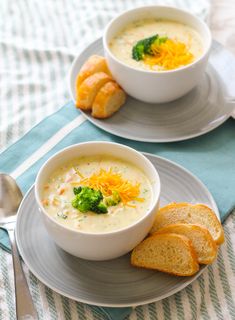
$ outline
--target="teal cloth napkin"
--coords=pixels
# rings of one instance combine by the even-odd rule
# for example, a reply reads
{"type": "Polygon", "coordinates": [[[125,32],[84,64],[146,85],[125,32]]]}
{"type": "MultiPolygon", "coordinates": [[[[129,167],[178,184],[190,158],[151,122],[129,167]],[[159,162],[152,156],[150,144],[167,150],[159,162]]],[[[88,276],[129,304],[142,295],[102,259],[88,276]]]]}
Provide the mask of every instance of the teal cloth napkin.
{"type": "MultiPolygon", "coordinates": [[[[223,222],[235,206],[235,121],[231,119],[220,127],[205,135],[184,142],[166,143],[161,144],[136,142],[117,137],[97,128],[87,121],[76,127],[71,130],[67,130],[72,122],[79,117],[81,117],[80,113],[74,106],[71,101],[54,114],[46,118],[19,140],[0,155],[0,171],[3,172],[16,174],[18,169],[19,175],[16,180],[23,192],[26,192],[34,182],[37,173],[42,164],[53,154],[63,148],[72,144],[94,140],[106,140],[121,143],[132,147],[140,151],[152,153],[176,162],[192,172],[205,184],[213,196],[218,206],[221,218],[223,222]],[[58,132],[62,133],[61,139],[58,139],[58,132]],[[41,150],[39,155],[35,156],[39,149],[41,150]],[[29,158],[33,159],[29,165],[29,158]],[[22,169],[25,165],[26,170],[22,169]]],[[[121,320],[131,313],[132,308],[110,308],[92,307],[103,314],[104,318],[111,320],[121,320]]],[[[0,230],[0,246],[4,249],[10,251],[7,235],[4,230],[0,230]]]]}

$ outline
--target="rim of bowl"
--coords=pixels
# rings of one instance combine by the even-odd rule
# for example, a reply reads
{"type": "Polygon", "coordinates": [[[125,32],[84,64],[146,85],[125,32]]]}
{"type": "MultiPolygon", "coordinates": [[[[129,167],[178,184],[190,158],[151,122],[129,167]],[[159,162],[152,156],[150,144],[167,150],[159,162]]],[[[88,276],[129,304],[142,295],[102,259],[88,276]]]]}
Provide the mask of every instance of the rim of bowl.
{"type": "Polygon", "coordinates": [[[195,15],[188,11],[183,9],[179,9],[175,7],[171,6],[159,5],[151,5],[147,6],[142,6],[132,9],[124,11],[115,17],[109,22],[105,28],[103,36],[103,44],[104,50],[108,52],[108,53],[115,61],[119,63],[123,66],[132,70],[138,71],[143,73],[152,74],[167,74],[172,73],[179,72],[185,69],[192,67],[199,62],[207,55],[211,48],[212,42],[212,37],[211,32],[208,26],[203,20],[199,18],[195,15]],[[158,70],[160,71],[155,70],[151,71],[152,70],[146,70],[135,68],[124,63],[113,55],[113,54],[109,48],[109,46],[107,42],[107,34],[112,24],[117,20],[128,13],[135,11],[141,11],[141,9],[150,9],[153,8],[163,8],[175,11],[182,12],[195,19],[200,24],[201,24],[206,31],[208,35],[209,40],[205,49],[205,50],[201,56],[191,63],[185,66],[170,70],[158,70]]]}
{"type": "Polygon", "coordinates": [[[128,146],[108,141],[90,141],[72,145],[65,148],[59,151],[50,157],[41,167],[36,177],[35,184],[35,195],[36,201],[39,207],[40,211],[54,223],[60,227],[60,228],[68,230],[74,233],[83,234],[85,235],[99,237],[108,235],[113,234],[121,233],[134,227],[140,223],[147,217],[157,204],[158,200],[159,201],[161,189],[161,183],[159,175],[157,170],[148,158],[146,157],[140,152],[128,146]],[[39,189],[39,180],[42,173],[47,164],[52,161],[57,156],[65,151],[69,150],[82,145],[92,144],[90,145],[99,144],[101,143],[111,145],[115,145],[125,149],[136,154],[142,158],[155,172],[157,179],[158,185],[158,189],[157,196],[154,195],[153,200],[151,206],[141,218],[132,224],[124,228],[112,231],[100,233],[85,232],[83,231],[73,229],[61,224],[51,217],[44,208],[41,202],[38,189],[39,189]]]}

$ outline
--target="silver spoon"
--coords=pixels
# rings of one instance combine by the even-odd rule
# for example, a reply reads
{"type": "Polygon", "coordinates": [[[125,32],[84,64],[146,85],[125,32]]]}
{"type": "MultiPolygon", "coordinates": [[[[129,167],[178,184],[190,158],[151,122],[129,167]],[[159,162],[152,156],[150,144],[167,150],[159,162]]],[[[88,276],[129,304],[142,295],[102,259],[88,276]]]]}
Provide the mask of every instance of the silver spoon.
{"type": "Polygon", "coordinates": [[[0,226],[8,231],[9,236],[11,244],[15,282],[16,309],[16,316],[18,320],[38,320],[37,313],[33,304],[32,298],[23,272],[17,247],[15,239],[15,235],[14,231],[15,227],[17,211],[23,197],[21,192],[19,188],[14,179],[10,176],[4,173],[0,173],[0,226]]]}

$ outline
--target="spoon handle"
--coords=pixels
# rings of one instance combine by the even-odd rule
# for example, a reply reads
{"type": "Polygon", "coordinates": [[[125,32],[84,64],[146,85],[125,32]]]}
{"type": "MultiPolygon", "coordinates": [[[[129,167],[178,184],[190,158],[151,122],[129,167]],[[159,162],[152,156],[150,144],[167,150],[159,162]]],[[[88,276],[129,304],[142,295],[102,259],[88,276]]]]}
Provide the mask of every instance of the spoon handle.
{"type": "Polygon", "coordinates": [[[15,237],[14,230],[8,230],[8,232],[11,244],[12,252],[13,263],[15,283],[16,310],[16,316],[17,320],[36,320],[38,319],[36,310],[34,306],[27,282],[22,268],[20,259],[16,243],[15,237]]]}

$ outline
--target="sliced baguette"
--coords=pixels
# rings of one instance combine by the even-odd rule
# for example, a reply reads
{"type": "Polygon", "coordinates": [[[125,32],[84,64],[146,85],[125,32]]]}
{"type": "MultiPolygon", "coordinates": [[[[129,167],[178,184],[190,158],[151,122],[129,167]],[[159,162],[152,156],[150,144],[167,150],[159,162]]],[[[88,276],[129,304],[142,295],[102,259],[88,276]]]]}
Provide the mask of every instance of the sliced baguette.
{"type": "Polygon", "coordinates": [[[190,276],[194,274],[199,270],[199,266],[197,260],[196,254],[192,245],[191,241],[186,237],[182,235],[170,233],[166,233],[162,234],[155,234],[147,238],[133,249],[131,256],[131,263],[133,266],[140,267],[157,270],[180,276],[190,276]]]}
{"type": "Polygon", "coordinates": [[[97,72],[84,80],[78,89],[77,93],[76,106],[81,109],[86,110],[90,110],[92,109],[92,105],[98,92],[104,84],[112,80],[110,76],[103,72],[97,72]]]}
{"type": "Polygon", "coordinates": [[[99,72],[103,72],[111,76],[111,74],[108,68],[106,60],[104,57],[97,55],[93,55],[88,58],[88,59],[83,65],[81,68],[79,73],[76,79],[76,87],[77,91],[78,89],[84,80],[95,73],[99,72]]]}
{"type": "Polygon", "coordinates": [[[126,98],[126,94],[116,82],[112,82],[110,81],[105,84],[99,91],[96,96],[92,106],[92,116],[98,118],[108,118],[114,113],[119,110],[119,109],[125,102],[126,98]]]}
{"type": "Polygon", "coordinates": [[[207,229],[201,226],[192,224],[187,224],[177,223],[179,224],[174,224],[164,227],[159,230],[154,234],[173,233],[180,234],[188,237],[191,241],[195,250],[199,264],[208,264],[212,263],[215,259],[217,255],[217,246],[210,233],[207,229]]]}
{"type": "Polygon", "coordinates": [[[150,232],[151,235],[156,232],[160,229],[166,226],[171,224],[182,223],[187,223],[200,225],[206,228],[211,233],[212,237],[216,243],[216,244],[220,244],[224,242],[224,234],[222,226],[217,217],[215,213],[207,206],[202,204],[198,204],[194,205],[187,203],[173,203],[161,208],[157,213],[153,226],[150,232]]]}

